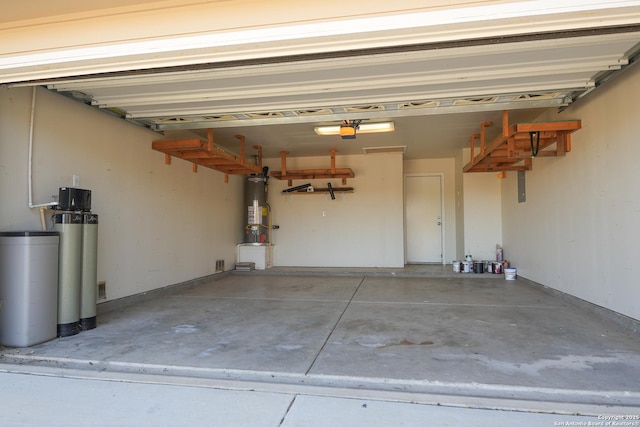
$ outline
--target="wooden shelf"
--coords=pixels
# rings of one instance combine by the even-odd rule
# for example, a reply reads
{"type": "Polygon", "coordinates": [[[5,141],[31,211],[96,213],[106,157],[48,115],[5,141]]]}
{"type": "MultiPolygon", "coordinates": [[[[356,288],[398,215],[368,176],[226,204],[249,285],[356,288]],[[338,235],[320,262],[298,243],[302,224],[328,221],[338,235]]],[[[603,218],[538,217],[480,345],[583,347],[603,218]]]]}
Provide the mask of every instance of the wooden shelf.
{"type": "Polygon", "coordinates": [[[329,169],[316,169],[294,170],[287,170],[286,175],[282,175],[282,171],[274,171],[269,174],[273,177],[282,180],[299,180],[322,179],[334,179],[339,178],[341,179],[354,178],[354,171],[348,168],[334,169],[333,171],[329,169]]]}
{"type": "MultiPolygon", "coordinates": [[[[304,194],[329,194],[329,188],[314,188],[314,191],[298,190],[300,191],[283,192],[280,194],[286,195],[297,194],[295,195],[304,194]]],[[[354,187],[335,187],[332,189],[334,193],[354,193],[354,187]]]]}
{"type": "Polygon", "coordinates": [[[287,151],[281,151],[281,171],[273,171],[269,174],[274,178],[282,180],[287,180],[289,186],[292,186],[294,180],[328,179],[341,179],[343,185],[346,185],[348,178],[353,178],[356,176],[351,168],[335,168],[335,158],[336,148],[330,149],[331,161],[331,167],[328,169],[313,169],[291,170],[287,170],[286,165],[286,159],[287,151]]]}
{"type": "Polygon", "coordinates": [[[490,126],[491,122],[481,122],[481,133],[472,135],[471,140],[471,161],[463,168],[464,172],[513,171],[531,169],[533,156],[532,147],[532,137],[534,147],[537,151],[536,157],[543,157],[562,156],[571,151],[571,134],[581,128],[581,121],[577,120],[571,121],[544,122],[538,123],[518,123],[510,126],[508,122],[508,112],[503,110],[503,127],[502,133],[486,146],[484,138],[485,127],[490,126]],[[475,140],[480,139],[479,153],[476,157],[475,140]],[[550,148],[555,143],[555,147],[550,148]]]}
{"type": "Polygon", "coordinates": [[[225,173],[225,182],[228,182],[228,174],[239,174],[246,175],[262,173],[262,148],[258,145],[253,146],[258,152],[258,164],[253,164],[245,159],[245,140],[243,135],[235,135],[240,141],[240,156],[235,156],[214,145],[212,129],[208,129],[207,138],[206,142],[196,138],[184,140],[156,141],[152,142],[152,149],[165,153],[165,164],[171,164],[171,157],[177,157],[194,163],[193,171],[197,173],[197,166],[200,165],[225,173]]]}

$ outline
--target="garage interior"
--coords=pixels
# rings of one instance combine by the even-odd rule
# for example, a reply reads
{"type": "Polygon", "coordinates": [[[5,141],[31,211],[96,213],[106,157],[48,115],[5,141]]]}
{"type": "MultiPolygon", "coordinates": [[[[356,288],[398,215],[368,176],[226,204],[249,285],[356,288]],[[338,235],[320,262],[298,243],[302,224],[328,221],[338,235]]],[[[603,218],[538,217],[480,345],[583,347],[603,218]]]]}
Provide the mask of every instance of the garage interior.
{"type": "Polygon", "coordinates": [[[58,187],[80,187],[92,190],[93,211],[100,215],[98,246],[98,328],[26,348],[2,347],[2,369],[60,375],[157,375],[224,388],[236,380],[257,390],[288,389],[291,394],[365,396],[384,400],[570,414],[636,413],[639,406],[640,296],[633,258],[640,250],[636,129],[640,91],[640,4],[636,2],[438,2],[410,1],[400,9],[381,1],[294,5],[290,2],[104,1],[99,8],[72,0],[33,8],[17,6],[0,20],[0,182],[2,231],[49,228],[58,187]],[[249,174],[259,173],[268,167],[268,261],[265,270],[233,271],[248,230],[243,192],[249,174]],[[453,273],[453,260],[494,260],[498,244],[519,277],[507,282],[502,275],[453,273]],[[355,138],[316,134],[314,128],[329,125],[351,128],[355,138]],[[365,125],[392,121],[393,132],[365,133],[365,125]],[[430,212],[411,216],[428,187],[430,212]],[[315,191],[289,192],[292,187],[309,183],[315,191]]]}

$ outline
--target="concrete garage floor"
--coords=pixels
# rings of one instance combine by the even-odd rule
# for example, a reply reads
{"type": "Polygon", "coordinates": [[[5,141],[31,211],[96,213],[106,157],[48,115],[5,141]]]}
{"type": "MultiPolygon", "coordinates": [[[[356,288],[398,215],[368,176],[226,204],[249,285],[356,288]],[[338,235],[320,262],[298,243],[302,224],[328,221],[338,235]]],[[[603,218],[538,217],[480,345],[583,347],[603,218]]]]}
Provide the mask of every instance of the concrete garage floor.
{"type": "Polygon", "coordinates": [[[73,378],[84,378],[197,387],[299,396],[296,406],[285,399],[283,425],[294,425],[294,414],[310,413],[299,405],[311,405],[316,398],[319,405],[366,405],[367,399],[399,405],[423,404],[462,408],[491,408],[538,413],[551,417],[533,425],[553,425],[561,414],[586,414],[595,423],[599,414],[640,414],[640,335],[565,299],[553,295],[527,280],[505,281],[502,276],[453,274],[440,265],[397,269],[368,270],[276,269],[265,272],[234,273],[200,285],[179,288],[167,295],[134,303],[113,304],[114,310],[100,315],[98,328],[28,348],[2,348],[1,371],[73,378]]]}

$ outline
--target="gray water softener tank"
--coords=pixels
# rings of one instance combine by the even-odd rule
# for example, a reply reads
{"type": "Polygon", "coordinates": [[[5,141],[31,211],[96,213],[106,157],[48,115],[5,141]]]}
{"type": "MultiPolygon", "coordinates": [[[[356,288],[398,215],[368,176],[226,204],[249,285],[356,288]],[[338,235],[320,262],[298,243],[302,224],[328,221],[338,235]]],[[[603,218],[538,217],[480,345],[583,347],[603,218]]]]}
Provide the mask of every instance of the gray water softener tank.
{"type": "Polygon", "coordinates": [[[56,338],[57,329],[58,259],[59,237],[58,232],[34,231],[22,231],[18,232],[0,232],[0,345],[20,347],[26,347],[44,342],[56,338]]]}
{"type": "Polygon", "coordinates": [[[80,292],[80,329],[85,330],[96,328],[97,272],[97,249],[98,227],[98,215],[90,213],[83,213],[82,236],[82,268],[80,292]]]}
{"type": "Polygon", "coordinates": [[[60,233],[59,258],[58,301],[58,317],[57,334],[61,337],[74,335],[80,332],[80,295],[81,281],[83,216],[82,212],[64,212],[53,214],[54,230],[60,233]]]}

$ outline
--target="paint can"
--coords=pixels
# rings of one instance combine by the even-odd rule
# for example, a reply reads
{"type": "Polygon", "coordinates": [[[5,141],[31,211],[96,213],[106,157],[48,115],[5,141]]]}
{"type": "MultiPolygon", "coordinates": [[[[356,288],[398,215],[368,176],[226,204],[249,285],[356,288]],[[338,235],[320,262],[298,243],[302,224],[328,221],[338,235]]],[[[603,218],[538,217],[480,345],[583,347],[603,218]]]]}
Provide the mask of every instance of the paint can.
{"type": "Polygon", "coordinates": [[[493,273],[496,274],[502,274],[502,270],[503,270],[501,262],[494,262],[493,265],[493,273]]]}
{"type": "Polygon", "coordinates": [[[489,262],[488,261],[487,266],[486,272],[489,273],[493,273],[493,264],[495,263],[491,262],[489,262]]]}
{"type": "Polygon", "coordinates": [[[453,270],[453,272],[455,272],[459,273],[461,270],[461,262],[456,260],[452,262],[453,270]]]}
{"type": "Polygon", "coordinates": [[[461,263],[462,265],[462,267],[461,272],[466,273],[470,273],[471,271],[471,262],[465,261],[461,263]]]}
{"type": "Polygon", "coordinates": [[[508,280],[516,280],[517,274],[517,269],[515,268],[506,268],[504,269],[505,275],[505,279],[508,280]]]}
{"type": "Polygon", "coordinates": [[[481,261],[477,261],[473,263],[473,269],[474,273],[479,273],[477,274],[484,273],[484,263],[481,261]]]}

